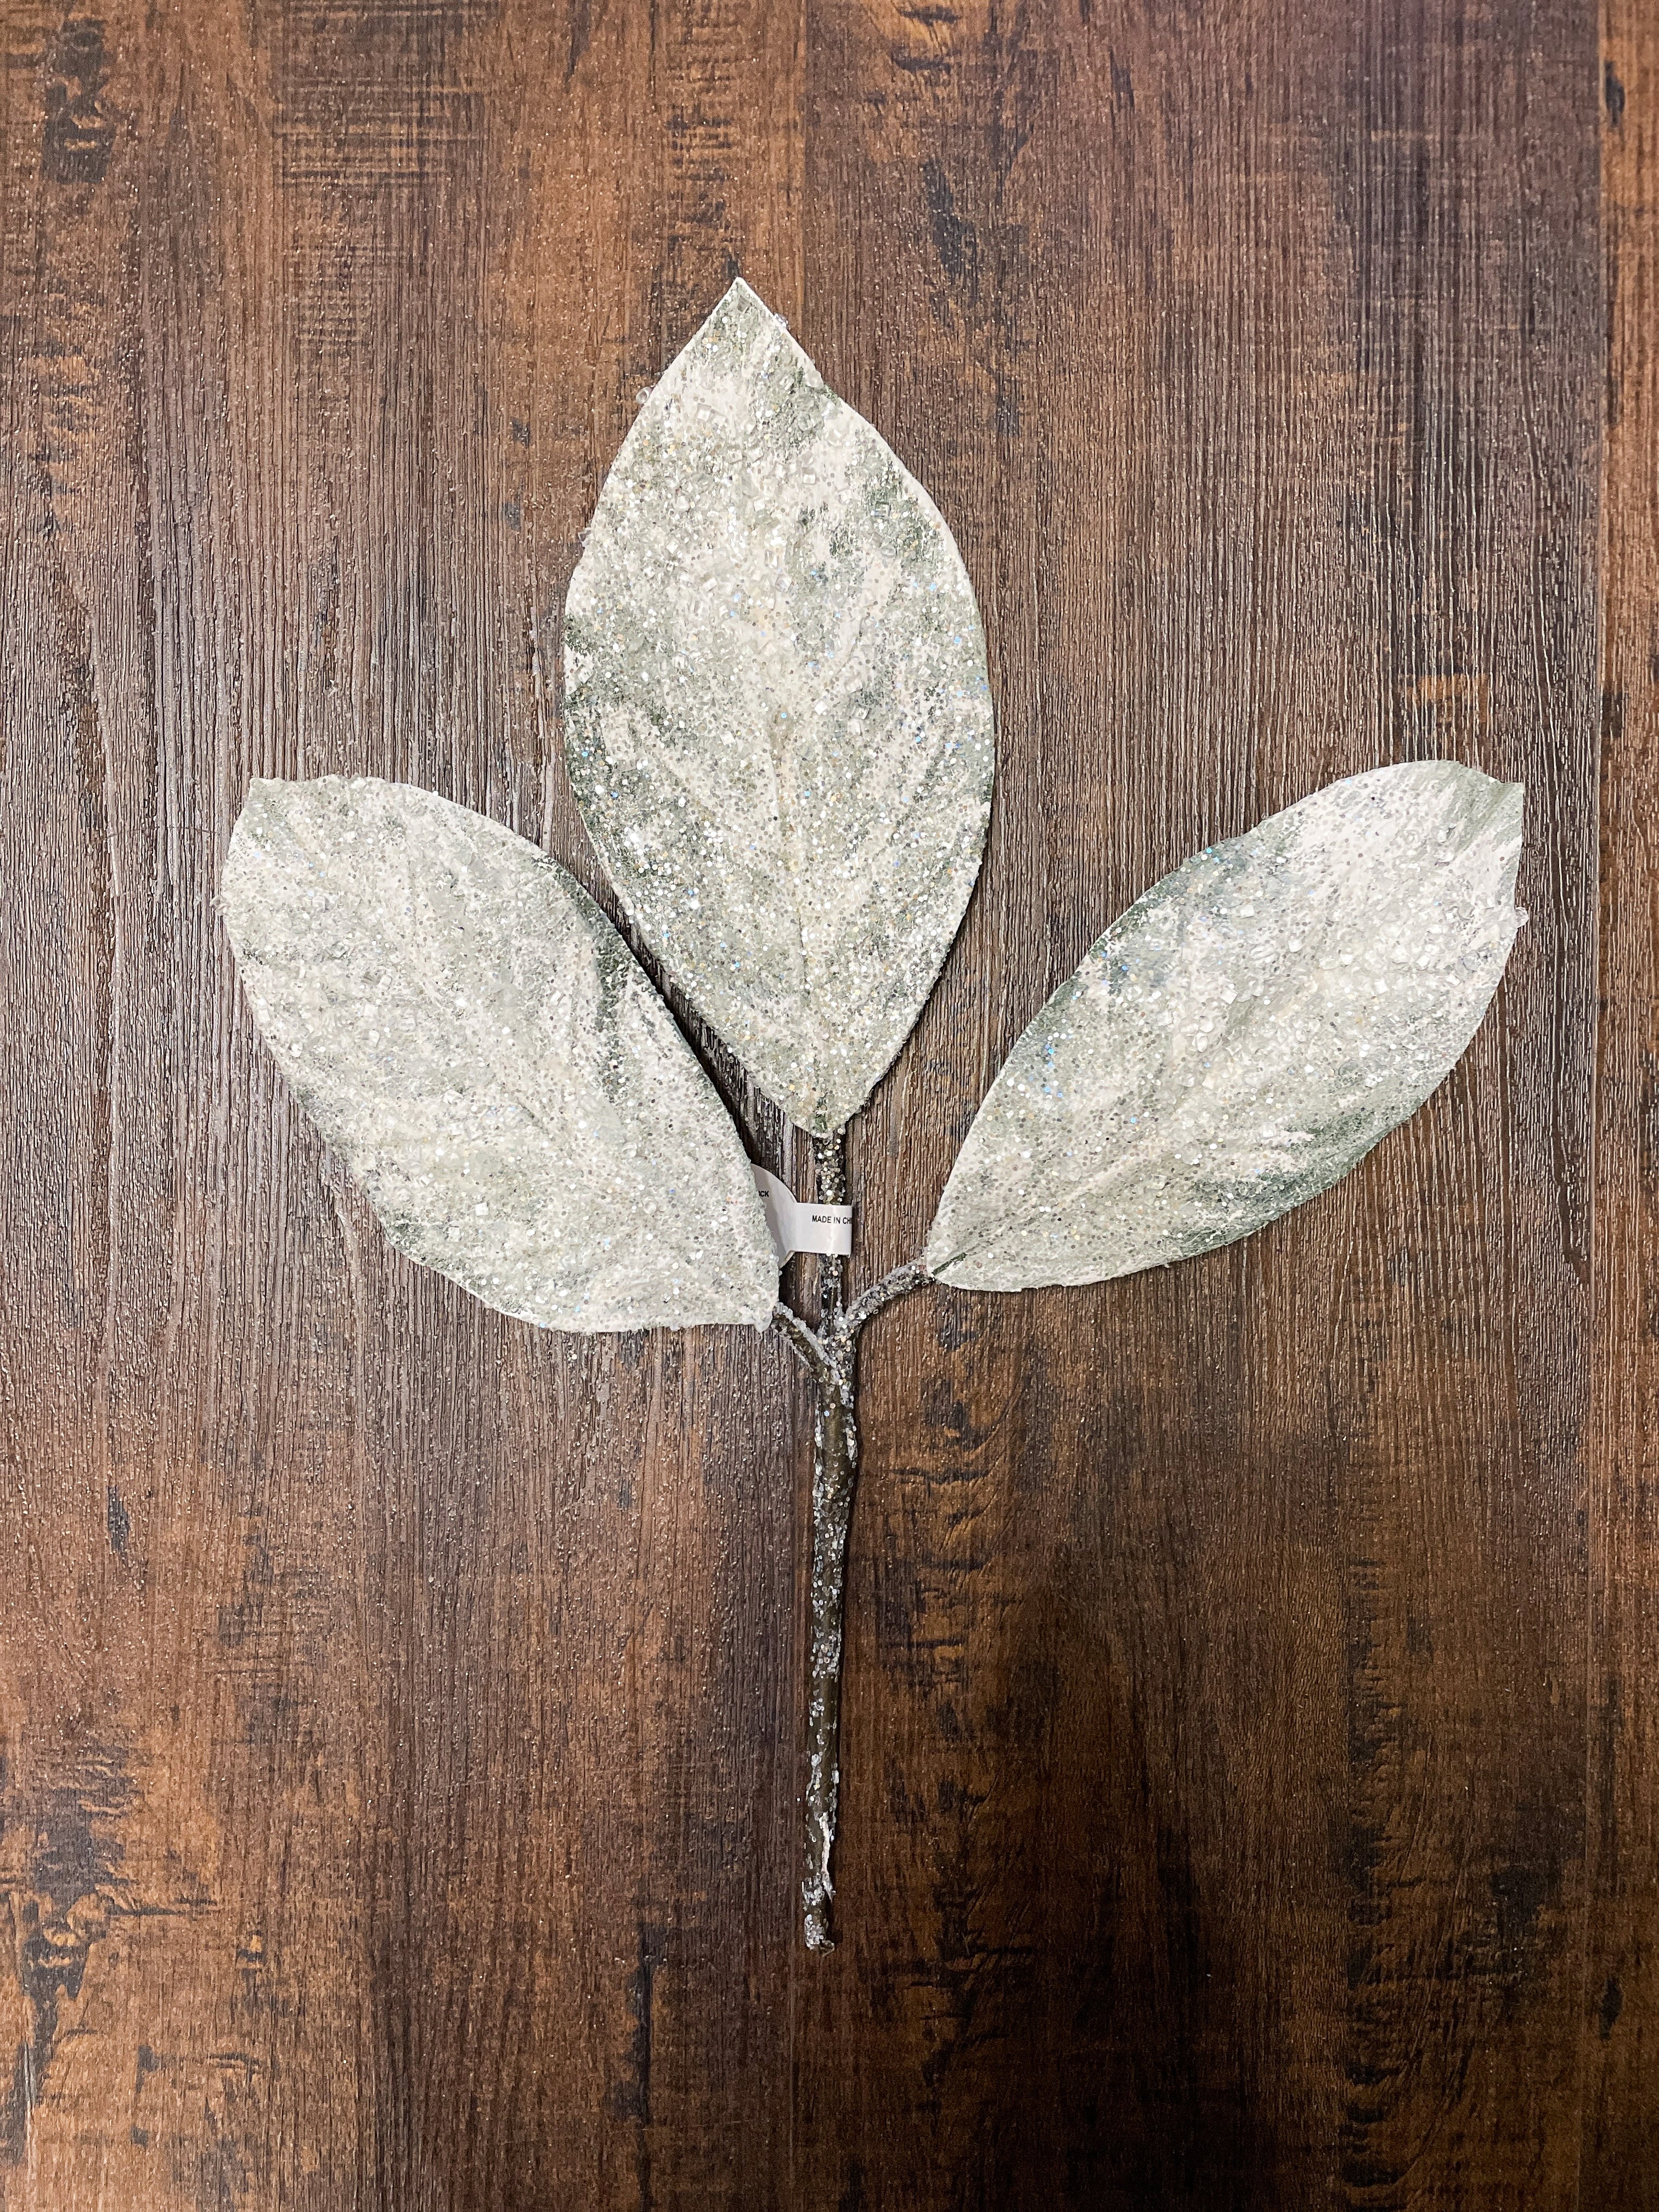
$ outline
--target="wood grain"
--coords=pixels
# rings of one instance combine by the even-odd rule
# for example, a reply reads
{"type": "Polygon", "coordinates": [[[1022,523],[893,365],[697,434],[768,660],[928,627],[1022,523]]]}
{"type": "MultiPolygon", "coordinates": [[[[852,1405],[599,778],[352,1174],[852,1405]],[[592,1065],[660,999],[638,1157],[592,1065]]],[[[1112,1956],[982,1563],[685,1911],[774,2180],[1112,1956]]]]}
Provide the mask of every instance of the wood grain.
{"type": "MultiPolygon", "coordinates": [[[[1655,135],[1659,49],[1650,9],[1614,0],[11,0],[0,15],[0,2204],[8,2211],[544,2212],[544,2208],[1352,2207],[1352,2212],[1659,2205],[1659,1635],[1653,1508],[1655,135]],[[918,1250],[955,1146],[1003,1052],[1098,931],[1158,873],[1332,776],[1446,752],[1528,783],[1529,923],[1490,1020],[1425,1109],[1345,1184],[1244,1246],[1098,1290],[1012,1298],[928,1292],[884,1315],[865,1346],[866,1462],[853,1540],[840,1863],[842,1942],[803,1954],[797,1927],[799,1711],[809,1411],[777,1342],[734,1332],[563,1340],[502,1320],[388,1249],[264,1057],[213,910],[226,837],[249,777],[343,770],[409,777],[537,836],[604,896],[563,778],[556,726],[562,597],[582,527],[639,396],[740,269],[927,484],[957,533],[985,609],[1000,721],[996,813],[982,885],[933,1004],[856,1132],[853,1174],[866,1279],[918,1250]]],[[[805,1188],[806,1152],[721,1064],[763,1156],[805,1188]]]]}
{"type": "Polygon", "coordinates": [[[1659,856],[1653,823],[1659,786],[1659,511],[1655,503],[1654,455],[1659,441],[1659,352],[1654,345],[1654,295],[1659,275],[1659,38],[1645,9],[1611,5],[1604,20],[1603,200],[1608,348],[1603,511],[1603,649],[1601,917],[1595,1144],[1595,1358],[1593,1377],[1587,1884],[1589,1908],[1583,1995],[1583,2199],[1617,2212],[1642,2212],[1656,2194],[1649,2148],[1659,2123],[1659,1947],[1655,1939],[1659,1891],[1659,1711],[1651,1689],[1659,1649],[1659,856]]]}

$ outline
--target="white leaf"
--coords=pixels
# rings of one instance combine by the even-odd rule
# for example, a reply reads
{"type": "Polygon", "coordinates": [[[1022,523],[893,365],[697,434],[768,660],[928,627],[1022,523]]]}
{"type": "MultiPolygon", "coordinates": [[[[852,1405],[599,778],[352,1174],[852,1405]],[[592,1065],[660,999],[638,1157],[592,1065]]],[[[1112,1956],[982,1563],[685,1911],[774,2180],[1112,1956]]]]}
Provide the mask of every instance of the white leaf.
{"type": "Polygon", "coordinates": [[[588,831],[629,914],[690,1000],[795,1121],[825,1134],[860,1108],[913,1026],[959,923],[981,862],[993,775],[993,724],[980,617],[957,549],[933,502],[869,424],[831,393],[782,322],[738,281],[656,385],[611,470],[569,590],[566,612],[565,708],[569,772],[588,831]]]}
{"type": "Polygon", "coordinates": [[[768,1324],[777,1281],[763,1211],[734,1126],[659,999],[605,917],[562,869],[500,824],[422,790],[368,778],[307,782],[255,781],[232,839],[223,878],[223,907],[241,978],[265,1039],[295,1094],[367,1194],[394,1244],[502,1311],[552,1328],[585,1332],[714,1322],[768,1324]]]}
{"type": "Polygon", "coordinates": [[[1109,929],[1019,1039],[983,1103],[946,1187],[926,1251],[928,1271],[949,1284],[999,1291],[1105,1279],[1199,1253],[1243,1237],[1331,1185],[1431,1093],[1466,1048],[1495,991],[1522,915],[1513,906],[1523,791],[1448,762],[1389,768],[1337,782],[1233,840],[1187,861],[1109,929]]]}

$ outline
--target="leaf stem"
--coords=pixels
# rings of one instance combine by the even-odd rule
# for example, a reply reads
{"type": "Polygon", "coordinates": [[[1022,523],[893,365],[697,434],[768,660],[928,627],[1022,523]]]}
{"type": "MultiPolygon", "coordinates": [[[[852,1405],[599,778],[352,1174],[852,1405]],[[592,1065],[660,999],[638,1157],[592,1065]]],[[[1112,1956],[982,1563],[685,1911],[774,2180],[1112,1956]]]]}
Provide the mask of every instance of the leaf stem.
{"type": "Polygon", "coordinates": [[[899,1267],[862,1293],[846,1311],[842,1325],[850,1343],[855,1342],[864,1326],[889,1304],[921,1285],[930,1279],[924,1261],[919,1259],[899,1267]]]}
{"type": "Polygon", "coordinates": [[[774,1306],[772,1321],[817,1380],[824,1381],[829,1370],[830,1355],[823,1340],[787,1305],[781,1301],[774,1306]]]}

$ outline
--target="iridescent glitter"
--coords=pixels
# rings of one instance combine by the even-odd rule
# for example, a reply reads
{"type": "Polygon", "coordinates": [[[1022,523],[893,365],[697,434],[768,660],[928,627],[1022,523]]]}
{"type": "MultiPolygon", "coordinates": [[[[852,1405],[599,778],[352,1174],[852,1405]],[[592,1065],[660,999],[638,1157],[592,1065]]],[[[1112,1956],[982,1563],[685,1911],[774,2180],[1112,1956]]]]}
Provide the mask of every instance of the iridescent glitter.
{"type": "Polygon", "coordinates": [[[551,1328],[582,1332],[730,1322],[764,1328],[772,1316],[778,1279],[763,1212],[738,1133],[665,1006],[605,916],[560,867],[500,824],[410,786],[330,776],[310,783],[255,782],[233,837],[223,877],[224,912],[243,983],[264,1036],[291,1088],[360,1184],[398,1248],[502,1311],[551,1328]]]}
{"type": "Polygon", "coordinates": [[[1023,1035],[987,1097],[947,1185],[926,1251],[929,1273],[959,1287],[1000,1291],[1099,1280],[1197,1254],[1244,1236],[1333,1184],[1437,1086],[1467,1046],[1495,991],[1520,921],[1512,899],[1522,832],[1522,790],[1448,762],[1397,766],[1340,781],[1184,864],[1109,929],[1023,1035]]]}
{"type": "Polygon", "coordinates": [[[781,321],[738,281],[664,374],[622,447],[602,493],[567,599],[565,670],[568,758],[579,805],[611,881],[643,934],[697,1007],[794,1121],[822,1134],[841,1127],[862,1103],[913,1026],[963,912],[981,860],[993,776],[993,726],[981,623],[963,565],[939,510],[870,425],[830,392],[781,321]]]}

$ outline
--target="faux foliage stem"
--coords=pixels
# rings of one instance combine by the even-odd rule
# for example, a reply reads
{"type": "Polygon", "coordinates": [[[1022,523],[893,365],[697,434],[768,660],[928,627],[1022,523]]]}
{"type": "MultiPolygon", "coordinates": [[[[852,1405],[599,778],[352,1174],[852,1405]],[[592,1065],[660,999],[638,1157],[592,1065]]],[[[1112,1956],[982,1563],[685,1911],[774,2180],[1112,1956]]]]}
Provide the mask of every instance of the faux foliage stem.
{"type": "MultiPolygon", "coordinates": [[[[817,1376],[811,1520],[812,1553],[806,1742],[808,1765],[803,1883],[805,1942],[819,1952],[833,1947],[830,1919],[839,1777],[839,1720],[846,1561],[858,1450],[854,1383],[855,1343],[842,1328],[843,1269],[840,1256],[823,1255],[817,1262],[821,1338],[827,1357],[817,1376]]],[[[816,1195],[820,1204],[847,1203],[845,1132],[840,1130],[813,1143],[816,1195]]]]}
{"type": "Polygon", "coordinates": [[[846,1562],[858,1453],[854,1379],[854,1346],[845,1341],[837,1344],[829,1373],[818,1376],[814,1438],[811,1634],[806,1726],[807,1771],[803,1889],[805,1939],[809,1948],[819,1952],[833,1948],[830,1914],[839,1779],[839,1729],[846,1562]]]}
{"type": "MultiPolygon", "coordinates": [[[[811,1632],[806,1730],[807,1766],[803,1882],[805,1936],[808,1948],[821,1952],[834,1948],[830,1917],[839,1780],[839,1727],[847,1554],[858,1461],[855,1383],[856,1342],[864,1325],[887,1304],[929,1279],[922,1261],[910,1261],[866,1291],[848,1309],[843,1303],[842,1261],[826,1255],[818,1261],[819,1328],[817,1331],[781,1303],[775,1310],[775,1322],[812,1375],[816,1388],[811,1530],[811,1632]]],[[[815,1176],[819,1203],[846,1203],[844,1132],[814,1140],[815,1176]]]]}

